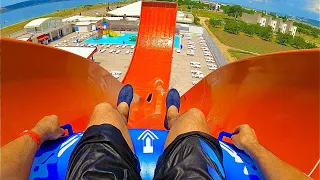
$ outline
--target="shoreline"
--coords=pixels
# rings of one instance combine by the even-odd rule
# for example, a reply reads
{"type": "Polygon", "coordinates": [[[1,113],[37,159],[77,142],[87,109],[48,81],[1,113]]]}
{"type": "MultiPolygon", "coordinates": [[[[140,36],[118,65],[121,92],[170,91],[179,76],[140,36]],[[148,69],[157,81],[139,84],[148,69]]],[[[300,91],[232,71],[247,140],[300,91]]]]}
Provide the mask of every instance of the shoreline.
{"type": "Polygon", "coordinates": [[[58,10],[54,12],[40,16],[35,17],[27,20],[21,21],[17,23],[4,27],[0,28],[0,36],[2,37],[6,37],[9,35],[19,31],[23,30],[24,26],[31,21],[35,19],[49,17],[68,17],[76,15],[80,13],[85,13],[89,11],[102,8],[106,8],[108,4],[111,6],[118,5],[122,5],[130,3],[132,3],[132,1],[119,1],[115,2],[109,3],[87,4],[83,4],[83,5],[71,8],[64,9],[58,10]],[[83,7],[86,5],[93,5],[90,7],[83,7]]]}

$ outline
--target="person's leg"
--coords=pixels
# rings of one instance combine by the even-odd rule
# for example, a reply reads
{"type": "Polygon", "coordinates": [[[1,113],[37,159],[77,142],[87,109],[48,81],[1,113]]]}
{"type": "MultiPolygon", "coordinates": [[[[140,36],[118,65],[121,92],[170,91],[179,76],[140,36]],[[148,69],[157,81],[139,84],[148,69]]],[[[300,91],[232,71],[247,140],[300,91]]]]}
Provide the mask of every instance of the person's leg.
{"type": "Polygon", "coordinates": [[[132,151],[133,153],[134,151],[133,146],[127,126],[127,120],[129,112],[129,107],[127,103],[126,102],[122,102],[117,106],[117,110],[113,108],[111,104],[104,102],[106,103],[101,103],[97,105],[94,109],[88,124],[87,129],[94,125],[109,124],[110,124],[114,126],[121,131],[122,134],[127,143],[132,151]]]}
{"type": "Polygon", "coordinates": [[[171,106],[170,106],[167,112],[168,125],[169,131],[165,144],[165,148],[178,136],[185,133],[195,131],[204,132],[202,133],[210,134],[210,133],[207,121],[205,118],[204,114],[198,109],[194,108],[190,109],[186,112],[181,115],[179,113],[177,108],[173,105],[171,106]]]}
{"type": "Polygon", "coordinates": [[[133,95],[133,89],[130,85],[126,85],[120,91],[118,99],[117,108],[113,108],[111,104],[107,103],[101,103],[96,106],[93,111],[86,130],[81,139],[75,147],[72,153],[69,161],[66,179],[76,179],[80,180],[85,179],[141,179],[140,174],[140,167],[139,162],[133,151],[134,151],[130,136],[126,126],[129,113],[129,108],[133,95]]]}
{"type": "Polygon", "coordinates": [[[174,90],[169,90],[166,100],[167,110],[167,115],[164,122],[164,125],[169,131],[165,144],[165,149],[163,153],[159,158],[156,167],[154,179],[220,179],[225,180],[225,175],[222,163],[222,150],[218,141],[218,140],[211,136],[210,133],[208,124],[203,113],[198,109],[193,108],[180,115],[179,113],[180,105],[180,97],[178,91],[174,90]]]}

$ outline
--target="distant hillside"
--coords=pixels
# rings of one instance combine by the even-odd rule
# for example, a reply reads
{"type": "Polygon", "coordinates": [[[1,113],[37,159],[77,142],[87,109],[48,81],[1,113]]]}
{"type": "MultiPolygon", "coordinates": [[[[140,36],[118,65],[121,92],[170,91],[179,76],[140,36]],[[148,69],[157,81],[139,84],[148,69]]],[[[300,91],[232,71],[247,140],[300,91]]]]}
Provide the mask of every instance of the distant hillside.
{"type": "Polygon", "coordinates": [[[0,13],[2,13],[18,9],[41,4],[56,2],[63,1],[69,1],[67,0],[29,0],[27,1],[26,1],[10,5],[3,7],[0,9],[0,13]]]}
{"type": "Polygon", "coordinates": [[[301,17],[296,17],[297,20],[301,22],[303,22],[309,24],[310,24],[319,28],[320,26],[320,22],[316,20],[312,19],[305,18],[301,17]]]}

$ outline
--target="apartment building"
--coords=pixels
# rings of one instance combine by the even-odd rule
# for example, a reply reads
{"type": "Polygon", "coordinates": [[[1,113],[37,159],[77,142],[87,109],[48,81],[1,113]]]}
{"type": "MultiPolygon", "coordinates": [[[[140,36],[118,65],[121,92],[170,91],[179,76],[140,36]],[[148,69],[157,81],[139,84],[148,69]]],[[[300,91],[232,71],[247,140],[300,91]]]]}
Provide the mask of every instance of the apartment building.
{"type": "Polygon", "coordinates": [[[259,25],[264,27],[268,26],[271,26],[273,30],[274,31],[278,31],[282,33],[287,33],[293,35],[294,37],[297,29],[297,27],[295,26],[293,26],[293,21],[289,21],[285,22],[284,23],[282,19],[274,19],[270,16],[266,16],[262,17],[263,16],[259,13],[255,12],[254,14],[242,13],[242,15],[241,19],[247,23],[256,24],[261,24],[259,25]]]}

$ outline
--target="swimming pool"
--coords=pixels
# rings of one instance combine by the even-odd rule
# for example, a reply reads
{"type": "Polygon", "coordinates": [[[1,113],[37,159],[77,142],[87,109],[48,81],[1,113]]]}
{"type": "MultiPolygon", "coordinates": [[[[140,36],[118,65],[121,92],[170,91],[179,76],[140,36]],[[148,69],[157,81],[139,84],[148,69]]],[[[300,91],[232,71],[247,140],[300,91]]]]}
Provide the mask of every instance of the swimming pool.
{"type": "MultiPolygon", "coordinates": [[[[135,41],[131,41],[130,42],[129,37],[138,35],[136,34],[138,33],[122,33],[122,36],[112,37],[108,37],[108,35],[103,35],[101,39],[95,40],[92,38],[87,39],[84,43],[91,44],[123,44],[123,40],[124,41],[126,45],[135,45],[136,43],[135,41]]],[[[176,35],[174,39],[174,48],[179,48],[180,44],[180,37],[176,35]]]]}

